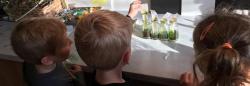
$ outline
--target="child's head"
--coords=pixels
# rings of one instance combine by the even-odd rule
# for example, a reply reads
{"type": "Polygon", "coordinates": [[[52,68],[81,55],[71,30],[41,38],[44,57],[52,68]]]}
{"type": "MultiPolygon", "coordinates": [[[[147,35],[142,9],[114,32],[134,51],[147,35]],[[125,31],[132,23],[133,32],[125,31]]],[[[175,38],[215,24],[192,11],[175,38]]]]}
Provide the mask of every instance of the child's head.
{"type": "Polygon", "coordinates": [[[102,70],[107,70],[115,68],[118,64],[123,63],[127,63],[127,61],[130,55],[130,46],[132,30],[132,23],[130,19],[116,12],[101,10],[103,11],[98,11],[85,16],[78,24],[76,27],[75,34],[75,42],[77,50],[80,56],[87,65],[91,67],[102,70]]]}
{"type": "Polygon", "coordinates": [[[250,18],[243,16],[234,14],[230,14],[229,13],[225,14],[217,14],[210,16],[198,24],[194,31],[193,35],[194,45],[196,60],[193,67],[198,66],[204,76],[204,80],[201,82],[202,86],[238,86],[244,82],[247,78],[246,71],[248,71],[250,64],[249,66],[250,58],[250,18]]]}
{"type": "Polygon", "coordinates": [[[71,42],[67,37],[66,31],[66,27],[62,21],[52,18],[47,18],[43,17],[41,18],[32,18],[26,19],[17,24],[11,36],[11,44],[16,54],[25,61],[29,63],[38,64],[43,64],[47,65],[62,61],[66,59],[68,57],[70,48],[71,42]]]}

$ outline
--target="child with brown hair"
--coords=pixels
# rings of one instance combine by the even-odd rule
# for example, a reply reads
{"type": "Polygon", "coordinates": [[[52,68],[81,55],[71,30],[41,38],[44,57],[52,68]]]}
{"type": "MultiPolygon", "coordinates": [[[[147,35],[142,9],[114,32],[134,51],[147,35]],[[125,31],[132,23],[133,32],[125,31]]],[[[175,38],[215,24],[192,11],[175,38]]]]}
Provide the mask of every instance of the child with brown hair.
{"type": "Polygon", "coordinates": [[[11,44],[13,48],[13,49],[18,56],[24,60],[24,76],[29,86],[71,86],[73,85],[72,80],[63,65],[62,62],[68,58],[70,49],[71,47],[71,41],[67,36],[66,31],[66,27],[62,21],[52,18],[48,18],[42,17],[40,18],[32,18],[24,20],[17,24],[11,36],[11,44]]]}
{"type": "Polygon", "coordinates": [[[248,86],[249,82],[250,56],[250,18],[246,16],[228,13],[217,13],[219,14],[212,15],[200,22],[195,29],[193,35],[195,55],[196,59],[194,63],[194,71],[195,77],[193,81],[192,75],[187,73],[182,76],[181,79],[184,83],[183,86],[248,86]],[[204,77],[200,82],[196,73],[198,67],[204,77]]]}
{"type": "Polygon", "coordinates": [[[132,20],[127,17],[126,17],[119,13],[112,11],[102,10],[90,14],[86,16],[81,20],[80,21],[76,27],[75,34],[75,44],[78,52],[83,61],[90,67],[94,68],[96,71],[95,77],[96,83],[95,81],[94,86],[127,86],[127,85],[126,81],[122,78],[122,67],[129,63],[128,62],[130,56],[131,50],[131,46],[132,24],[132,20]]]}

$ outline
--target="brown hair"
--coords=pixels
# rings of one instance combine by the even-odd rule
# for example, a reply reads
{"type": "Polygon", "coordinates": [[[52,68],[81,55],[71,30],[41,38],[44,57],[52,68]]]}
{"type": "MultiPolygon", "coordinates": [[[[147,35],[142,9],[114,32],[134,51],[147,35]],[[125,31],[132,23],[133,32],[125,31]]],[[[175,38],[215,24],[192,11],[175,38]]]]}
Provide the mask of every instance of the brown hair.
{"type": "Polygon", "coordinates": [[[128,18],[124,16],[123,15],[113,11],[102,10],[90,14],[85,16],[78,24],[76,27],[75,34],[75,42],[77,50],[79,54],[86,64],[91,67],[98,69],[106,70],[111,69],[117,66],[121,60],[122,56],[127,49],[130,48],[131,37],[132,31],[132,21],[128,18]]]}
{"type": "MultiPolygon", "coordinates": [[[[65,38],[66,34],[66,27],[62,21],[52,18],[48,18],[42,17],[40,18],[32,18],[26,19],[18,23],[12,33],[11,38],[11,44],[16,54],[25,61],[30,63],[37,64],[41,64],[41,58],[47,55],[54,55],[57,57],[61,54],[61,49],[66,46],[66,45],[69,40],[65,38]]],[[[56,58],[55,57],[55,61],[64,59],[67,57],[62,58],[60,55],[61,58],[56,58]]]]}
{"type": "Polygon", "coordinates": [[[193,36],[195,53],[196,59],[194,63],[194,72],[197,80],[196,70],[196,66],[200,69],[204,76],[204,80],[200,83],[200,86],[236,86],[243,85],[244,82],[248,82],[247,79],[248,78],[246,72],[248,69],[249,64],[250,60],[250,21],[249,23],[250,17],[235,14],[227,13],[219,13],[210,16],[198,24],[194,31],[193,36]],[[229,42],[230,46],[231,47],[224,47],[225,43],[228,44],[229,42]],[[202,40],[201,37],[205,37],[202,40]]]}

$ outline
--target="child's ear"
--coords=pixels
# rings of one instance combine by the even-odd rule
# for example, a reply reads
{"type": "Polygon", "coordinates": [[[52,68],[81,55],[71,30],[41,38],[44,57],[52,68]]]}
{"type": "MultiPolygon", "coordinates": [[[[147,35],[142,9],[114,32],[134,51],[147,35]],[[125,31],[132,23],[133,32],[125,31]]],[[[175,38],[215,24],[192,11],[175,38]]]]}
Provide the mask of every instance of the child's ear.
{"type": "Polygon", "coordinates": [[[50,65],[54,63],[53,56],[48,55],[46,56],[41,59],[41,63],[44,65],[50,65]]]}
{"type": "Polygon", "coordinates": [[[131,49],[129,49],[131,48],[127,49],[123,55],[123,63],[125,64],[129,64],[129,60],[131,55],[131,49]]]}

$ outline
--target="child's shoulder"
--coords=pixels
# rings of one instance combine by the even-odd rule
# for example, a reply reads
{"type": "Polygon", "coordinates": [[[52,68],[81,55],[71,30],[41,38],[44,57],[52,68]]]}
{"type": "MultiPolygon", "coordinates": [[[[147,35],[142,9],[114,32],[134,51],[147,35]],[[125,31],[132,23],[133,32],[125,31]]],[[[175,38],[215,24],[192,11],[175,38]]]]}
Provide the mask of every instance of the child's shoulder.
{"type": "Polygon", "coordinates": [[[23,75],[25,80],[28,84],[32,86],[36,86],[38,85],[40,86],[42,83],[42,86],[70,86],[71,82],[71,78],[69,76],[62,63],[57,63],[55,68],[50,72],[46,73],[38,73],[36,68],[35,65],[36,64],[23,63],[23,72],[24,70],[23,74],[25,75],[23,75]]]}

